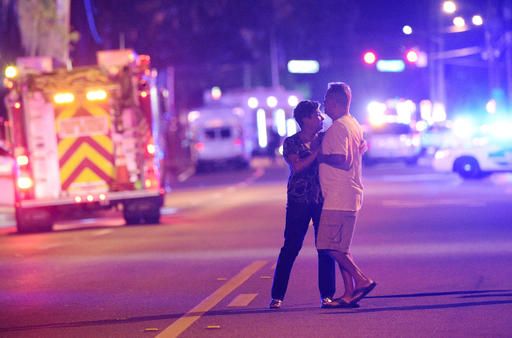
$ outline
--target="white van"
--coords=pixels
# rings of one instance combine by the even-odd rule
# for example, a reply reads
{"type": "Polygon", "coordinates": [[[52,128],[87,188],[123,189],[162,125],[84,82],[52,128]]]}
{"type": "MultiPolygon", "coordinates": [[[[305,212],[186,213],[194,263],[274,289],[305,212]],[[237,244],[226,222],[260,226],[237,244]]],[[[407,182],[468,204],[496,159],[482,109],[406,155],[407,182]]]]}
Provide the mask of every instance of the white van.
{"type": "Polygon", "coordinates": [[[407,164],[412,165],[416,164],[421,153],[420,136],[411,129],[410,125],[401,123],[386,123],[381,126],[369,129],[365,135],[368,145],[368,150],[364,155],[363,159],[365,164],[369,165],[381,162],[398,161],[403,161],[407,164]]]}
{"type": "Polygon", "coordinates": [[[189,118],[191,134],[193,158],[196,164],[196,168],[199,169],[209,165],[226,164],[235,166],[243,169],[249,165],[254,145],[253,133],[246,116],[245,111],[238,107],[210,106],[206,106],[189,113],[189,118]]]}

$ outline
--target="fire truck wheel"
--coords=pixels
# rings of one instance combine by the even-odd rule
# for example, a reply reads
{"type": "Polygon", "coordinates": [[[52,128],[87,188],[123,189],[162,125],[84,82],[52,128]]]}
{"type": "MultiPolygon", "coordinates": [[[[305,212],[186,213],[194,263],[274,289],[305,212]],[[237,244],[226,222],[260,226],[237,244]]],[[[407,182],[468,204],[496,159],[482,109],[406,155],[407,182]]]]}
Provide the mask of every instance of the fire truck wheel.
{"type": "Polygon", "coordinates": [[[160,216],[161,218],[160,209],[149,212],[144,215],[144,219],[146,224],[159,224],[160,222],[160,216]]]}
{"type": "Polygon", "coordinates": [[[123,215],[126,225],[133,225],[140,224],[140,220],[141,220],[140,214],[131,212],[124,212],[123,215]]]}
{"type": "Polygon", "coordinates": [[[123,202],[123,215],[127,225],[146,223],[147,224],[158,224],[160,220],[160,208],[162,204],[161,197],[152,197],[148,198],[144,198],[133,200],[123,202]]]}
{"type": "Polygon", "coordinates": [[[17,225],[17,231],[20,233],[30,233],[45,232],[49,232],[53,230],[53,216],[50,210],[43,209],[16,209],[15,214],[16,221],[17,225]]]}

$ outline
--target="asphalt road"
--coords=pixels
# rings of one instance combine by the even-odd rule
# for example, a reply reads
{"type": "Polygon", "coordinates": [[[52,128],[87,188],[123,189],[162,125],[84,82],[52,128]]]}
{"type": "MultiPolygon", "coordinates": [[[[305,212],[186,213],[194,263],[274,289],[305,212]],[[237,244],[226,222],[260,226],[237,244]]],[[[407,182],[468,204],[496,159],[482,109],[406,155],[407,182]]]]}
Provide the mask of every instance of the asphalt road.
{"type": "MultiPolygon", "coordinates": [[[[204,173],[176,183],[167,197],[162,224],[126,227],[117,215],[109,214],[99,218],[58,224],[54,233],[18,235],[11,226],[0,230],[0,337],[241,337],[511,337],[512,331],[512,175],[494,175],[480,181],[462,181],[457,176],[434,173],[427,167],[412,168],[400,165],[384,165],[365,169],[365,199],[353,243],[354,257],[363,270],[378,282],[377,289],[362,301],[359,309],[320,310],[316,276],[316,259],[312,233],[308,234],[302,251],[295,264],[286,298],[281,311],[267,309],[274,266],[282,240],[287,170],[284,166],[259,164],[251,170],[204,173]]],[[[337,289],[342,292],[341,277],[337,289]]]]}

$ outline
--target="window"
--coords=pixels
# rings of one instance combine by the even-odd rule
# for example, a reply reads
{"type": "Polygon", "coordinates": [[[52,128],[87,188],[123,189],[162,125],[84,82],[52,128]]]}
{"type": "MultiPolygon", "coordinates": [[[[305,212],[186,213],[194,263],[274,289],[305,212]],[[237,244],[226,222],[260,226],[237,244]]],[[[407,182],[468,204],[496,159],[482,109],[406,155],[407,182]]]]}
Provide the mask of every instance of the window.
{"type": "Polygon", "coordinates": [[[215,139],[215,129],[206,129],[205,131],[205,135],[207,139],[215,139]]]}
{"type": "Polygon", "coordinates": [[[230,138],[231,136],[231,129],[229,128],[221,128],[220,133],[222,139],[230,138]]]}
{"type": "Polygon", "coordinates": [[[205,129],[205,135],[208,140],[221,139],[228,139],[232,137],[232,129],[229,127],[223,127],[219,128],[213,128],[205,129]]]}

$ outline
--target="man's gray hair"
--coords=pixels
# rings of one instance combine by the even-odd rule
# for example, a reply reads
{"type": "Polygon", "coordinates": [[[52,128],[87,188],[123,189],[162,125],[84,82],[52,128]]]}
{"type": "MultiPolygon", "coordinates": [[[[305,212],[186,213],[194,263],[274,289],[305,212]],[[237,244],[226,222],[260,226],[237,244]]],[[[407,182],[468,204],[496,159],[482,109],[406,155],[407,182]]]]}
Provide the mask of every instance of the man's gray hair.
{"type": "Polygon", "coordinates": [[[326,96],[330,95],[334,95],[338,97],[342,100],[342,103],[347,107],[347,111],[350,104],[352,95],[350,86],[347,84],[343,82],[332,82],[328,84],[328,88],[326,94],[326,96]]]}

